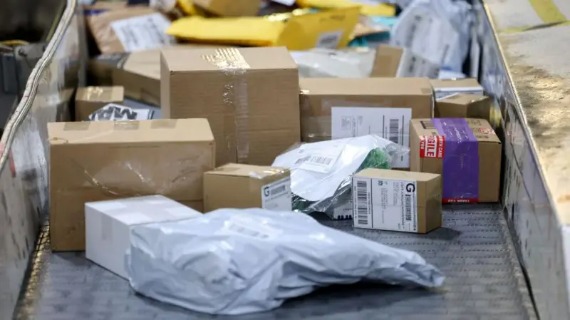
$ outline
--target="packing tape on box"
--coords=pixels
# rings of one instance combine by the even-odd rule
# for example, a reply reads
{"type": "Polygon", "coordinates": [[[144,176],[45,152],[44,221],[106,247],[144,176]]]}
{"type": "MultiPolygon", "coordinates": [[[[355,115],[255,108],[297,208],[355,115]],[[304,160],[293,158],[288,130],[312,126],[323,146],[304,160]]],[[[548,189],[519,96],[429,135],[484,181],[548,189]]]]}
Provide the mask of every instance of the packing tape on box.
{"type": "MultiPolygon", "coordinates": [[[[248,106],[248,85],[246,77],[246,71],[251,68],[237,48],[221,48],[215,50],[214,54],[203,55],[202,58],[214,65],[226,75],[227,80],[224,86],[223,97],[223,103],[234,110],[234,118],[237,158],[238,162],[244,162],[247,158],[249,154],[249,143],[247,133],[249,113],[248,106]]],[[[232,144],[226,144],[229,148],[232,144]]]]}

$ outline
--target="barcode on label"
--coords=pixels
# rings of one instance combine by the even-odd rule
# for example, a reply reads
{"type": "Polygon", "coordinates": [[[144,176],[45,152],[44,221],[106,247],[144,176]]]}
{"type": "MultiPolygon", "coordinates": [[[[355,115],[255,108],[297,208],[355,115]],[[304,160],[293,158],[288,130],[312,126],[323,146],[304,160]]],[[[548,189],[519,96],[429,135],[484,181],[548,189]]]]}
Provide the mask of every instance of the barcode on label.
{"type": "Polygon", "coordinates": [[[410,195],[405,195],[405,220],[408,221],[412,221],[412,196],[410,195]]]}
{"type": "Polygon", "coordinates": [[[317,164],[328,165],[330,165],[333,160],[332,158],[319,156],[313,156],[307,161],[309,162],[317,164]]]}
{"type": "Polygon", "coordinates": [[[253,237],[265,239],[269,237],[268,235],[258,231],[247,228],[244,227],[236,224],[230,224],[228,228],[228,229],[240,234],[253,237]]]}
{"type": "Polygon", "coordinates": [[[357,181],[356,189],[357,193],[357,210],[356,217],[358,225],[368,225],[369,212],[368,195],[368,181],[357,181]]]}
{"type": "Polygon", "coordinates": [[[286,187],[287,186],[283,185],[272,189],[270,192],[271,197],[272,196],[283,193],[286,191],[286,187]]]}
{"type": "Polygon", "coordinates": [[[389,122],[389,140],[394,143],[399,144],[399,119],[390,119],[389,122]]]}
{"type": "Polygon", "coordinates": [[[342,31],[338,31],[334,32],[326,32],[321,34],[317,41],[316,47],[321,48],[336,49],[338,46],[342,35],[342,31]]]}
{"type": "Polygon", "coordinates": [[[295,165],[298,165],[303,163],[307,161],[311,158],[310,154],[309,156],[306,156],[298,159],[295,163],[295,165]]]}

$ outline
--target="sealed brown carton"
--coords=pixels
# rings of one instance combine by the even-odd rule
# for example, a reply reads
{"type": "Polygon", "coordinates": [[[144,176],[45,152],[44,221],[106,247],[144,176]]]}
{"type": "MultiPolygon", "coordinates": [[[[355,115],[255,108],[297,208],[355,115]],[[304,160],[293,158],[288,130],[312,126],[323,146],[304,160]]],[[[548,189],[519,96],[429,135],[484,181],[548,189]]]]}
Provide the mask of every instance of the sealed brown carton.
{"type": "Polygon", "coordinates": [[[373,68],[371,73],[371,77],[420,77],[437,78],[439,73],[439,66],[423,57],[412,52],[411,50],[400,47],[385,45],[380,45],[376,50],[376,54],[373,68]]]}
{"type": "Polygon", "coordinates": [[[221,208],[261,208],[278,211],[292,211],[292,200],[290,184],[291,182],[289,169],[261,166],[231,163],[217,168],[204,174],[204,213],[221,208]]]}
{"type": "Polygon", "coordinates": [[[75,121],[85,121],[89,120],[89,115],[108,104],[113,103],[122,104],[124,99],[124,89],[120,86],[114,86],[110,87],[92,87],[78,88],[77,91],[75,101],[75,121]]]}
{"type": "Polygon", "coordinates": [[[170,21],[162,14],[155,10],[144,6],[132,6],[134,7],[119,8],[105,11],[95,14],[88,15],[86,19],[88,27],[99,49],[103,53],[109,53],[130,52],[160,48],[174,43],[174,39],[167,35],[166,31],[170,25],[170,21]]]}
{"type": "Polygon", "coordinates": [[[477,95],[484,95],[484,91],[483,87],[479,84],[477,80],[472,78],[466,78],[462,79],[438,79],[430,80],[437,100],[459,93],[467,93],[477,95]]]}
{"type": "Polygon", "coordinates": [[[378,169],[365,169],[353,175],[353,219],[355,227],[373,229],[420,233],[426,233],[442,226],[442,180],[439,174],[378,169]]]}
{"type": "Polygon", "coordinates": [[[208,12],[218,16],[238,17],[241,16],[256,16],[260,8],[261,4],[261,0],[193,0],[193,4],[199,8],[203,9],[208,12]]]}
{"type": "Polygon", "coordinates": [[[486,96],[469,94],[459,93],[441,99],[436,102],[435,109],[435,118],[476,118],[490,120],[490,113],[492,101],[490,97],[486,96]]]}
{"type": "Polygon", "coordinates": [[[461,203],[498,202],[501,173],[501,162],[502,148],[501,143],[488,121],[483,119],[439,118],[437,119],[416,119],[411,122],[410,170],[414,171],[441,174],[443,181],[442,199],[444,203],[461,203]]]}
{"type": "Polygon", "coordinates": [[[217,143],[217,163],[221,165],[232,162],[265,165],[271,164],[276,156],[300,140],[299,102],[298,98],[299,90],[297,66],[285,48],[274,47],[270,48],[239,48],[171,50],[167,49],[162,51],[161,69],[161,105],[164,118],[173,118],[206,117],[209,121],[217,143]]]}
{"type": "MultiPolygon", "coordinates": [[[[409,125],[410,119],[432,117],[433,101],[432,88],[427,78],[366,78],[354,79],[332,78],[301,78],[300,82],[301,92],[300,98],[301,110],[302,142],[311,142],[360,136],[368,134],[376,134],[404,146],[409,146],[409,125]]],[[[404,157],[395,164],[399,168],[409,168],[409,159],[404,157]]]]}
{"type": "Polygon", "coordinates": [[[50,150],[49,172],[50,200],[50,236],[52,249],[58,251],[83,250],[85,245],[84,206],[86,202],[116,199],[136,196],[160,194],[190,206],[198,210],[202,210],[203,184],[203,173],[215,168],[214,139],[206,119],[167,120],[48,123],[48,131],[50,150]]]}

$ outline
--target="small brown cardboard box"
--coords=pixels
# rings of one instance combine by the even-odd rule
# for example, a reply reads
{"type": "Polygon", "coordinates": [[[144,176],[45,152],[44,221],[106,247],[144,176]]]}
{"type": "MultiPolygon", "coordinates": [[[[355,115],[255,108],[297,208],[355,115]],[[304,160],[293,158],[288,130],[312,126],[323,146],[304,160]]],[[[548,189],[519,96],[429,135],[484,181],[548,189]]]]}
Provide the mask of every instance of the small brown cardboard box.
{"type": "Polygon", "coordinates": [[[415,171],[441,174],[443,181],[442,199],[444,203],[459,203],[498,202],[501,176],[501,162],[502,148],[501,143],[488,121],[483,119],[440,118],[436,119],[418,119],[412,120],[411,125],[410,170],[415,171]]]}
{"type": "Polygon", "coordinates": [[[265,165],[271,164],[276,156],[300,140],[299,81],[297,66],[285,48],[275,47],[271,48],[239,48],[171,50],[167,49],[162,51],[161,67],[161,104],[163,117],[172,118],[207,117],[210,123],[217,143],[216,162],[220,165],[232,162],[265,165]]]}
{"type": "Polygon", "coordinates": [[[364,169],[353,176],[353,204],[354,208],[353,219],[355,227],[362,228],[420,233],[426,233],[442,226],[442,180],[439,174],[377,169],[364,169]]]}
{"type": "Polygon", "coordinates": [[[441,99],[436,102],[435,109],[435,118],[476,118],[490,120],[490,113],[492,101],[490,97],[470,94],[459,93],[441,99]]]}
{"type": "Polygon", "coordinates": [[[439,66],[436,64],[404,48],[386,45],[380,45],[376,50],[376,55],[371,75],[371,77],[420,77],[437,78],[439,71],[439,66]]]}
{"type": "Polygon", "coordinates": [[[232,163],[217,168],[204,174],[204,213],[221,208],[261,208],[278,211],[292,211],[292,200],[290,184],[290,173],[288,169],[279,168],[264,166],[258,166],[232,163]]]}
{"type": "Polygon", "coordinates": [[[432,85],[435,93],[436,100],[444,98],[457,93],[467,93],[477,95],[484,95],[484,91],[483,87],[479,84],[477,80],[472,78],[466,78],[462,79],[435,79],[430,81],[432,85]]]}
{"type": "MultiPolygon", "coordinates": [[[[434,103],[432,88],[427,78],[366,78],[354,79],[332,78],[300,78],[301,93],[300,97],[301,111],[302,142],[311,142],[360,136],[373,133],[405,146],[409,146],[409,123],[412,118],[431,118],[434,103]]],[[[409,168],[409,159],[405,157],[395,165],[399,168],[409,168]]]]}
{"type": "Polygon", "coordinates": [[[124,99],[124,89],[120,86],[115,86],[111,87],[90,87],[78,88],[75,100],[75,121],[85,121],[89,120],[89,115],[108,104],[113,103],[122,104],[124,99]]]}
{"type": "Polygon", "coordinates": [[[193,0],[193,4],[215,15],[220,16],[236,17],[243,16],[256,16],[260,8],[261,4],[261,0],[197,0],[193,0]]]}
{"type": "Polygon", "coordinates": [[[85,245],[84,206],[86,202],[106,200],[144,195],[160,194],[193,207],[198,210],[202,210],[203,184],[203,173],[215,168],[214,139],[207,120],[203,119],[186,119],[174,120],[166,120],[48,123],[48,132],[50,150],[49,173],[50,197],[50,235],[52,249],[58,251],[83,250],[85,245]]]}

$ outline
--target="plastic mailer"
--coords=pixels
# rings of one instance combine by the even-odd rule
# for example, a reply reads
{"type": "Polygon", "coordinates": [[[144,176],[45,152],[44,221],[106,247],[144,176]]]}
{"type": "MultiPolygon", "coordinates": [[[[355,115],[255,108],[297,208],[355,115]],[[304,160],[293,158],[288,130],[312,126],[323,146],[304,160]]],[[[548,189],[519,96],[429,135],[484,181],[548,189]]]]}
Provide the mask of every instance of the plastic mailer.
{"type": "Polygon", "coordinates": [[[324,212],[333,217],[333,208],[345,205],[351,198],[351,178],[354,173],[365,168],[390,169],[397,158],[409,153],[409,149],[375,135],[367,135],[365,136],[303,144],[277,157],[271,166],[288,168],[291,172],[291,188],[293,195],[293,210],[305,212],[324,212]]]}
{"type": "Polygon", "coordinates": [[[369,0],[303,0],[297,0],[296,2],[299,6],[304,7],[310,7],[322,9],[331,9],[338,8],[355,7],[355,6],[359,8],[361,13],[365,15],[378,16],[394,16],[396,12],[395,8],[393,5],[382,3],[379,1],[376,2],[369,0]]]}
{"type": "Polygon", "coordinates": [[[299,72],[301,77],[331,77],[354,78],[360,78],[369,77],[371,73],[375,59],[375,50],[366,48],[354,50],[344,50],[324,49],[318,48],[306,51],[292,51],[291,55],[299,67],[299,72]]]}
{"type": "Polygon", "coordinates": [[[354,7],[307,14],[305,10],[298,14],[280,14],[264,17],[212,18],[204,18],[197,16],[183,18],[173,22],[167,32],[170,35],[183,39],[192,41],[238,45],[261,46],[284,46],[291,50],[304,50],[316,47],[331,48],[333,49],[346,46],[359,19],[359,9],[354,7]]]}
{"type": "Polygon", "coordinates": [[[351,284],[362,280],[375,281],[398,285],[436,287],[442,285],[444,278],[440,271],[414,252],[393,248],[321,225],[311,217],[300,213],[270,211],[262,209],[221,209],[198,217],[174,222],[139,225],[131,228],[131,245],[126,261],[130,284],[137,292],[148,297],[204,313],[234,315],[268,310],[278,307],[287,299],[307,294],[316,288],[333,284],[351,284]]]}

